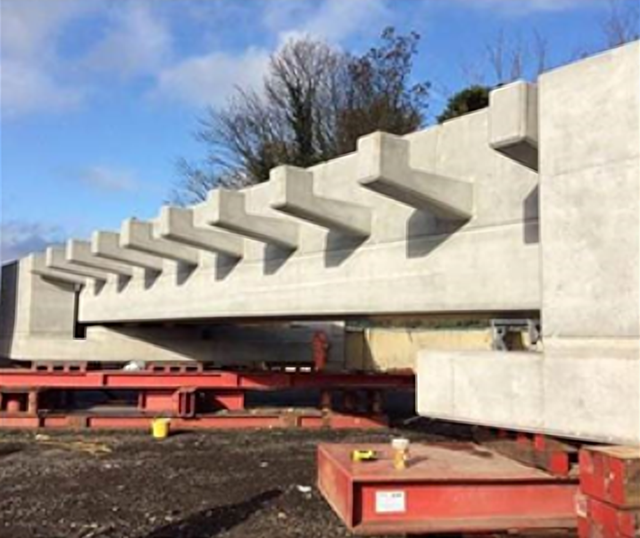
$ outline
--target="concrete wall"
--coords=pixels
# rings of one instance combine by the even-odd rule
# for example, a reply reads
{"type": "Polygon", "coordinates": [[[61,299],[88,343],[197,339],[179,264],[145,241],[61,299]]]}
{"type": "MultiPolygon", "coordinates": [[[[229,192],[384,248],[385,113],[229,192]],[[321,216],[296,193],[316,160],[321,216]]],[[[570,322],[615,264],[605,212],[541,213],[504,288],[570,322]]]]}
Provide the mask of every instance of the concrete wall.
{"type": "Polygon", "coordinates": [[[543,353],[453,352],[421,352],[419,359],[418,409],[422,415],[613,443],[640,445],[640,44],[636,42],[542,75],[539,81],[539,146],[543,353]]]}

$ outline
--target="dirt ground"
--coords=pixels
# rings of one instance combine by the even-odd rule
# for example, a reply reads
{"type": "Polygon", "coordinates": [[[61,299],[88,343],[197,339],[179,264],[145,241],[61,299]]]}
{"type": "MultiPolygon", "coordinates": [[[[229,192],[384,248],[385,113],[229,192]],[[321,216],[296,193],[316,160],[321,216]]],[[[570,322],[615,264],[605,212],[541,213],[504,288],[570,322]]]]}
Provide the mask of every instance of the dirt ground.
{"type": "Polygon", "coordinates": [[[464,438],[464,430],[426,422],[413,423],[412,431],[394,429],[346,432],[287,430],[255,431],[216,431],[178,434],[162,441],[153,440],[146,432],[128,433],[63,433],[40,435],[30,432],[0,432],[0,538],[126,538],[299,537],[304,538],[349,536],[349,532],[323,499],[315,486],[316,476],[315,455],[318,442],[386,441],[399,434],[418,440],[439,440],[442,436],[464,438]]]}

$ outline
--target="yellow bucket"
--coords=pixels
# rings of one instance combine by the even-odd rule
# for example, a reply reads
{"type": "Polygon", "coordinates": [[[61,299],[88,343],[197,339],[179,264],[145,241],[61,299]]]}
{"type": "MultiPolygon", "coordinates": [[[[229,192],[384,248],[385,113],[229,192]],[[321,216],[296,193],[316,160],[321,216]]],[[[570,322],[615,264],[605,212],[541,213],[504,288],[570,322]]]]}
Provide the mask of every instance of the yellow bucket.
{"type": "Polygon", "coordinates": [[[156,439],[164,439],[169,436],[170,428],[170,419],[166,418],[158,418],[152,420],[152,436],[156,439]]]}

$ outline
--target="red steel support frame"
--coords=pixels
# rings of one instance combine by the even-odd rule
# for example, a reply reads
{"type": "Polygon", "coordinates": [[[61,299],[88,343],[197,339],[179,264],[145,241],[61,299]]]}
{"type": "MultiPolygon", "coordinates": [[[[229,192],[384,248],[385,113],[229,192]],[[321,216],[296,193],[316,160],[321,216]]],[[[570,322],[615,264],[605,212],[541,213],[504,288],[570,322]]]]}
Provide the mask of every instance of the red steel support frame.
{"type": "Polygon", "coordinates": [[[575,501],[578,486],[576,478],[557,476],[519,463],[495,452],[469,443],[423,445],[412,445],[406,470],[395,470],[390,445],[363,444],[355,445],[319,445],[318,450],[318,487],[331,506],[351,530],[359,534],[406,534],[495,532],[543,529],[576,529],[575,501]],[[373,449],[378,455],[377,461],[353,462],[350,456],[353,449],[373,449]]]}
{"type": "Polygon", "coordinates": [[[83,365],[62,365],[42,364],[30,369],[0,369],[0,428],[79,427],[108,428],[145,428],[149,426],[149,418],[156,416],[171,416],[173,428],[260,427],[299,427],[366,428],[386,426],[386,418],[380,413],[381,391],[388,389],[413,389],[414,377],[410,374],[361,374],[320,372],[296,373],[260,371],[256,372],[205,371],[201,365],[177,365],[155,364],[142,371],[106,370],[90,371],[83,365]],[[126,412],[103,414],[76,411],[67,413],[46,408],[45,402],[53,395],[66,401],[78,390],[133,390],[138,392],[137,413],[126,412]],[[282,389],[317,389],[321,391],[321,409],[296,412],[243,412],[246,391],[273,391],[282,389]],[[331,392],[345,392],[350,412],[343,414],[331,410],[331,392]],[[360,412],[356,410],[355,392],[364,392],[366,409],[360,412]],[[222,409],[225,413],[212,414],[222,409]]]}
{"type": "Polygon", "coordinates": [[[578,504],[579,528],[579,538],[637,538],[640,534],[640,447],[598,446],[583,448],[580,452],[580,496],[578,504]]]}

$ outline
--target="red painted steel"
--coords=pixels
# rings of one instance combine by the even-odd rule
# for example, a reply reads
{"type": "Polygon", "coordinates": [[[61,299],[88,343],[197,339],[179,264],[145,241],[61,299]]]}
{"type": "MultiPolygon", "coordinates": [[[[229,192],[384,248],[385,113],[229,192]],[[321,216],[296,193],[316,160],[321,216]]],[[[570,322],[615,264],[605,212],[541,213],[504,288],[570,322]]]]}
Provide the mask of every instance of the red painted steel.
{"type": "Polygon", "coordinates": [[[640,508],[640,447],[628,447],[612,446],[610,447],[587,447],[580,451],[580,476],[581,490],[584,494],[622,508],[640,508]]]}
{"type": "Polygon", "coordinates": [[[151,365],[144,371],[87,370],[86,365],[60,366],[41,364],[31,369],[12,369],[0,370],[0,428],[76,427],[81,428],[147,428],[151,416],[167,416],[176,421],[173,426],[191,428],[224,427],[303,427],[359,428],[378,427],[386,424],[379,407],[380,398],[379,391],[390,388],[413,388],[414,375],[405,374],[391,375],[387,374],[309,373],[204,371],[202,365],[151,365]],[[271,415],[235,412],[244,410],[245,393],[250,390],[277,390],[293,388],[317,388],[324,392],[361,390],[367,397],[367,414],[354,412],[347,414],[334,413],[328,407],[322,412],[272,413],[271,415]],[[73,408],[73,395],[80,390],[126,390],[138,391],[137,409],[79,412],[73,408]],[[230,414],[210,414],[222,410],[230,414]]]}
{"type": "Polygon", "coordinates": [[[96,389],[100,388],[121,389],[150,389],[191,387],[203,389],[211,389],[236,388],[262,390],[292,388],[329,388],[336,387],[360,389],[373,388],[412,388],[416,382],[412,374],[366,374],[344,373],[291,373],[255,372],[251,373],[218,371],[214,372],[207,371],[194,373],[180,372],[128,371],[93,371],[75,372],[40,371],[21,369],[0,369],[0,389],[19,388],[47,388],[96,389]]]}
{"type": "Polygon", "coordinates": [[[324,370],[325,367],[328,361],[328,351],[330,346],[327,334],[323,331],[316,331],[313,336],[312,343],[314,367],[317,372],[324,370]]]}
{"type": "Polygon", "coordinates": [[[394,470],[390,445],[320,445],[318,449],[318,485],[326,499],[351,530],[364,534],[395,533],[483,532],[537,529],[574,529],[577,524],[575,510],[576,480],[557,476],[518,463],[497,453],[469,443],[451,445],[412,445],[407,470],[394,470]],[[374,449],[379,456],[377,461],[353,463],[350,456],[353,449],[374,449]]]}
{"type": "Polygon", "coordinates": [[[582,496],[578,502],[578,529],[580,538],[635,538],[640,536],[640,509],[621,509],[609,504],[587,496],[582,496]]]}
{"type": "Polygon", "coordinates": [[[217,391],[211,395],[212,402],[216,407],[233,411],[243,410],[245,407],[245,393],[242,391],[217,391]]]}
{"type": "MultiPolygon", "coordinates": [[[[323,414],[312,412],[266,412],[226,413],[206,415],[199,415],[192,417],[171,417],[171,430],[187,430],[217,428],[223,429],[250,428],[376,428],[387,426],[387,418],[382,416],[369,416],[345,415],[337,413],[323,414]]],[[[32,429],[43,428],[78,429],[88,428],[97,429],[150,429],[154,415],[129,414],[60,414],[35,417],[22,415],[11,416],[7,415],[0,416],[0,428],[32,429]]]]}

